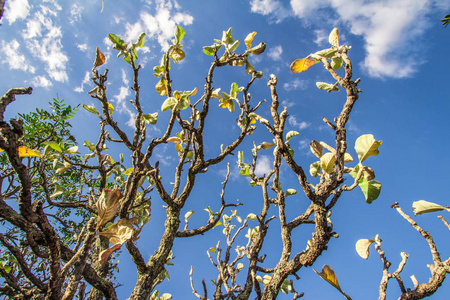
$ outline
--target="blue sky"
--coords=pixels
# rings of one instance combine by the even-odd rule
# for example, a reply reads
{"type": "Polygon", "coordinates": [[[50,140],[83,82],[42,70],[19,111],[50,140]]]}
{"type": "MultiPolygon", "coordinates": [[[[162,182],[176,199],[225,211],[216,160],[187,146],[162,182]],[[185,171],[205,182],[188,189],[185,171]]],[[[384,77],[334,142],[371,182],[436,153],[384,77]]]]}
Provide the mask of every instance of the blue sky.
{"type": "MultiPolygon", "coordinates": [[[[249,32],[256,31],[255,42],[264,41],[267,45],[265,53],[252,61],[256,69],[264,71],[264,77],[252,86],[251,94],[256,101],[271,97],[266,83],[270,73],[276,74],[279,80],[278,89],[282,105],[287,106],[290,116],[287,130],[297,130],[302,134],[291,143],[299,163],[306,169],[315,159],[308,147],[311,140],[321,140],[333,145],[333,134],[321,120],[322,115],[331,119],[338,114],[345,98],[343,93],[328,94],[315,88],[315,81],[332,81],[318,65],[301,74],[291,74],[288,67],[292,61],[328,47],[328,34],[335,27],[339,27],[341,42],[352,46],[350,53],[354,66],[354,78],[361,78],[360,87],[363,91],[352,113],[348,127],[348,142],[352,156],[354,142],[359,135],[370,133],[383,142],[379,156],[370,158],[367,162],[383,185],[380,197],[372,205],[366,204],[359,189],[345,194],[333,211],[334,230],[341,236],[330,242],[329,249],[316,262],[313,269],[320,270],[323,264],[333,266],[343,290],[354,299],[376,299],[383,266],[373,248],[367,262],[357,255],[354,246],[358,239],[381,235],[382,245],[395,270],[403,250],[411,255],[402,276],[406,286],[413,287],[409,278],[413,273],[420,282],[428,281],[429,273],[426,264],[432,263],[427,244],[389,205],[397,201],[410,215],[412,202],[421,199],[448,205],[448,169],[450,91],[448,51],[450,47],[450,29],[445,30],[439,21],[450,12],[450,0],[391,0],[363,1],[351,0],[229,1],[193,0],[123,1],[105,0],[105,8],[101,14],[101,1],[43,1],[9,0],[6,4],[0,32],[0,78],[2,94],[12,87],[33,86],[33,95],[21,97],[7,109],[7,117],[44,107],[57,94],[71,105],[83,104],[98,105],[87,93],[93,86],[89,79],[96,46],[107,56],[108,80],[108,97],[116,108],[115,117],[128,132],[132,131],[133,110],[128,100],[132,98],[130,68],[116,54],[106,36],[111,32],[121,36],[125,41],[136,40],[141,32],[147,33],[146,44],[140,52],[140,62],[143,67],[140,74],[142,102],[147,113],[159,111],[164,99],[153,90],[157,80],[152,74],[171,38],[177,24],[183,25],[187,34],[183,41],[186,59],[173,67],[171,76],[177,90],[202,89],[211,58],[203,54],[202,48],[221,38],[222,32],[232,26],[234,38],[243,40],[249,32]]],[[[171,280],[160,284],[159,291],[172,293],[175,299],[194,299],[189,284],[189,269],[193,264],[196,288],[200,290],[203,276],[207,282],[217,275],[206,254],[207,249],[222,239],[221,229],[217,228],[204,236],[175,242],[175,265],[169,268],[171,280]]],[[[206,223],[207,215],[203,210],[207,205],[217,209],[220,201],[221,182],[225,177],[226,163],[211,169],[208,176],[201,177],[186,210],[197,211],[190,220],[191,228],[206,223]]],[[[241,216],[260,211],[260,191],[248,186],[247,180],[237,175],[236,156],[227,160],[231,165],[232,173],[226,196],[228,202],[243,202],[241,216]]],[[[233,123],[236,116],[217,107],[211,110],[212,118],[205,136],[210,153],[218,153],[220,144],[229,142],[238,129],[233,123]]],[[[342,299],[336,291],[313,272],[312,267],[299,271],[301,280],[295,283],[296,290],[305,292],[303,299],[342,299]]],[[[138,242],[144,255],[152,255],[162,231],[162,201],[153,197],[152,217],[138,242]]],[[[449,257],[448,231],[434,214],[415,217],[419,224],[432,233],[442,257],[449,257]]],[[[98,133],[98,119],[81,108],[73,122],[75,134],[79,141],[96,140],[98,133]]],[[[120,259],[118,281],[124,285],[118,289],[120,299],[125,299],[136,282],[132,264],[124,250],[120,259]]],[[[242,69],[232,68],[218,72],[214,87],[227,91],[233,81],[243,86],[249,78],[242,69]]],[[[176,153],[171,143],[155,152],[155,160],[161,161],[162,174],[170,180],[176,153]]],[[[277,229],[274,223],[268,243],[262,252],[269,254],[265,265],[270,268],[278,260],[277,229]]],[[[271,140],[262,127],[241,147],[248,161],[252,144],[271,140]]],[[[305,206],[306,198],[300,193],[290,198],[293,214],[305,206]]],[[[168,113],[160,113],[159,124],[148,129],[149,137],[161,134],[168,113]]],[[[297,232],[296,246],[299,251],[304,247],[311,231],[302,229],[297,232]]],[[[271,165],[269,150],[261,156],[258,170],[263,174],[271,165]]],[[[283,186],[291,185],[300,192],[300,188],[285,167],[283,186]]],[[[432,299],[447,299],[450,285],[447,281],[432,299]]],[[[398,298],[399,291],[397,284],[391,281],[388,290],[388,299],[398,298]]],[[[260,114],[269,120],[270,115],[266,104],[260,114]]],[[[293,299],[281,293],[279,299],[293,299]]],[[[121,149],[114,149],[116,160],[121,149]]]]}

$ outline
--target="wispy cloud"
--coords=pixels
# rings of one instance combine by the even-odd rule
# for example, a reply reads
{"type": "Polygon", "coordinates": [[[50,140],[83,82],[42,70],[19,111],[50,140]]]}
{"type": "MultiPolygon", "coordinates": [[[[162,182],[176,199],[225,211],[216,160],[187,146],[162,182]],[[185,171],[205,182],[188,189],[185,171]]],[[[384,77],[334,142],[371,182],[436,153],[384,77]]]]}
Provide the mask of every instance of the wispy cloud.
{"type": "Polygon", "coordinates": [[[131,110],[128,106],[127,99],[131,94],[129,85],[129,81],[127,77],[127,75],[124,69],[122,69],[122,82],[125,85],[119,88],[119,92],[117,95],[113,96],[114,101],[115,99],[115,104],[117,112],[130,116],[126,124],[131,127],[134,128],[135,126],[134,122],[136,115],[136,113],[131,110]]]}
{"type": "Polygon", "coordinates": [[[308,128],[311,124],[308,122],[302,121],[298,121],[296,117],[291,115],[290,117],[289,115],[288,122],[289,124],[296,129],[301,130],[308,128]]]}
{"type": "Polygon", "coordinates": [[[276,23],[280,23],[286,18],[292,15],[292,13],[289,9],[285,8],[281,2],[277,0],[251,0],[250,3],[252,12],[261,14],[269,17],[270,21],[274,21],[276,23]]]}
{"type": "Polygon", "coordinates": [[[193,18],[190,14],[178,11],[181,9],[176,1],[164,0],[156,0],[156,11],[154,15],[146,11],[141,12],[139,19],[136,23],[125,23],[126,33],[125,40],[136,40],[141,32],[145,32],[148,38],[155,38],[160,45],[163,51],[169,47],[169,42],[173,37],[174,32],[176,25],[189,25],[193,23],[193,18]]]}
{"type": "Polygon", "coordinates": [[[281,56],[283,52],[282,46],[280,45],[276,45],[278,46],[271,47],[268,52],[268,56],[273,60],[275,61],[279,61],[282,60],[281,56]]]}
{"type": "Polygon", "coordinates": [[[35,13],[32,17],[27,19],[27,29],[23,31],[22,36],[26,43],[28,49],[32,56],[36,58],[45,64],[45,69],[51,79],[60,82],[64,82],[68,80],[68,75],[66,71],[69,59],[66,54],[62,51],[62,31],[60,26],[55,26],[50,16],[55,16],[58,11],[62,9],[57,3],[52,2],[53,6],[52,8],[42,5],[40,6],[40,10],[35,13]]]}
{"type": "Polygon", "coordinates": [[[283,88],[288,91],[296,90],[300,89],[301,90],[306,90],[307,86],[307,81],[296,78],[296,79],[293,80],[289,82],[284,83],[283,88]]]}
{"type": "MultiPolygon", "coordinates": [[[[401,0],[381,0],[371,1],[349,0],[290,0],[293,15],[306,20],[323,18],[330,15],[330,8],[336,13],[337,18],[333,17],[330,25],[335,26],[341,24],[345,24],[353,35],[363,36],[365,43],[366,56],[362,65],[370,76],[379,78],[386,77],[400,78],[412,76],[417,70],[418,66],[424,62],[420,55],[421,47],[417,47],[417,42],[430,26],[427,17],[433,10],[441,10],[450,8],[450,1],[428,0],[421,1],[401,0]]],[[[269,22],[274,18],[279,22],[286,17],[276,17],[277,15],[288,16],[289,14],[279,1],[273,0],[254,0],[250,3],[252,12],[269,16],[269,22]]],[[[322,30],[315,30],[316,37],[315,43],[322,45],[328,35],[322,30]]]]}
{"type": "Polygon", "coordinates": [[[90,75],[91,73],[87,71],[85,74],[85,76],[80,86],[75,88],[74,91],[77,92],[81,93],[84,92],[84,86],[90,82],[90,75]]]}
{"type": "Polygon", "coordinates": [[[23,20],[27,18],[28,15],[30,10],[30,6],[27,0],[8,0],[10,1],[6,1],[6,4],[4,12],[4,18],[11,24],[17,20],[19,19],[23,20]]]}
{"type": "Polygon", "coordinates": [[[20,45],[18,41],[14,39],[8,43],[3,41],[2,42],[2,46],[1,51],[4,55],[4,59],[2,59],[2,63],[8,64],[10,69],[16,69],[31,73],[35,73],[35,68],[31,65],[23,54],[21,54],[19,49],[20,45]]]}

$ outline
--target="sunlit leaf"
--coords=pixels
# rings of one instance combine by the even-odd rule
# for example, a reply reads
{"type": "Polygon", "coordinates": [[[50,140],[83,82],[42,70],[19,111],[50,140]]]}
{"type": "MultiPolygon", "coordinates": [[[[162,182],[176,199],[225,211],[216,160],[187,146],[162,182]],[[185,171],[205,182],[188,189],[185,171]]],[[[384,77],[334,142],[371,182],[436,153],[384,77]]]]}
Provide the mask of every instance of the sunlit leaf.
{"type": "Polygon", "coordinates": [[[264,142],[259,145],[261,148],[266,150],[269,149],[275,145],[276,144],[265,142],[264,142]]]}
{"type": "Polygon", "coordinates": [[[342,293],[342,291],[339,285],[338,280],[333,269],[329,266],[328,265],[324,265],[321,272],[320,273],[314,269],[315,274],[316,273],[323,279],[329,283],[338,290],[342,293]]]}
{"type": "Polygon", "coordinates": [[[299,132],[295,131],[289,131],[286,135],[286,142],[288,142],[295,136],[299,136],[300,134],[299,132]]]}
{"type": "Polygon", "coordinates": [[[231,44],[229,49],[232,53],[233,52],[236,50],[240,43],[240,40],[236,40],[232,45],[231,44]]]}
{"type": "Polygon", "coordinates": [[[317,161],[313,163],[310,166],[310,172],[311,176],[316,177],[320,174],[321,167],[319,166],[321,166],[321,162],[319,161],[317,161]]]}
{"type": "Polygon", "coordinates": [[[254,221],[258,219],[257,218],[256,214],[252,213],[250,213],[249,215],[248,213],[247,219],[254,221]]]}
{"type": "Polygon", "coordinates": [[[331,32],[329,36],[329,42],[332,46],[339,47],[339,32],[337,28],[334,28],[331,32]]]}
{"type": "Polygon", "coordinates": [[[182,26],[178,25],[177,25],[175,29],[175,34],[174,34],[176,39],[176,43],[178,44],[182,41],[186,34],[186,33],[182,26]]]}
{"type": "Polygon", "coordinates": [[[178,137],[169,137],[167,140],[167,142],[180,143],[183,141],[178,137]]]}
{"type": "Polygon", "coordinates": [[[314,140],[310,142],[310,149],[313,154],[320,159],[323,154],[323,148],[322,146],[318,141],[314,140]]]}
{"type": "Polygon", "coordinates": [[[316,82],[316,86],[320,89],[323,90],[327,90],[329,92],[333,90],[338,91],[339,91],[339,88],[336,86],[335,86],[332,84],[327,83],[323,82],[316,82]]]}
{"type": "Polygon", "coordinates": [[[352,162],[353,160],[352,156],[348,153],[344,153],[344,163],[352,162]]]}
{"type": "Polygon", "coordinates": [[[154,125],[155,124],[157,123],[158,114],[156,111],[155,113],[143,114],[141,119],[145,121],[145,123],[154,125]]]}
{"type": "Polygon", "coordinates": [[[168,97],[163,103],[161,107],[161,111],[164,112],[167,110],[172,109],[177,105],[178,101],[173,97],[168,97]]]}
{"type": "MultiPolygon", "coordinates": [[[[19,157],[40,157],[42,156],[41,152],[37,150],[31,149],[25,146],[19,146],[18,149],[18,153],[19,157]]],[[[1,150],[0,152],[4,150],[1,150]]]]}
{"type": "Polygon", "coordinates": [[[55,186],[55,188],[53,192],[50,196],[50,198],[54,198],[62,194],[63,194],[64,190],[60,185],[56,183],[55,186]]]}
{"type": "Polygon", "coordinates": [[[337,70],[341,68],[343,64],[343,59],[340,57],[333,57],[331,63],[331,67],[335,70],[337,70]]]}
{"type": "Polygon", "coordinates": [[[73,146],[66,150],[66,153],[69,154],[77,154],[78,152],[78,146],[74,145],[76,146],[73,146]]]}
{"type": "Polygon", "coordinates": [[[290,67],[291,72],[296,73],[298,73],[303,72],[307,70],[313,65],[319,62],[319,61],[306,57],[308,58],[298,59],[297,59],[293,62],[292,63],[290,67]]]}
{"type": "Polygon", "coordinates": [[[143,47],[145,42],[145,38],[146,34],[145,33],[141,33],[138,39],[138,40],[134,46],[137,47],[143,47]]]}
{"type": "Polygon", "coordinates": [[[253,54],[258,55],[262,54],[265,50],[266,48],[266,44],[263,42],[260,43],[252,48],[248,50],[249,52],[253,54]]]}
{"type": "Polygon", "coordinates": [[[294,189],[287,189],[285,193],[285,197],[289,197],[288,196],[297,194],[297,191],[294,189]]]}
{"type": "Polygon", "coordinates": [[[252,44],[254,38],[257,33],[258,32],[251,32],[253,33],[249,33],[245,39],[244,42],[246,45],[248,51],[251,48],[252,44]]]}
{"type": "Polygon", "coordinates": [[[194,210],[191,210],[187,212],[184,217],[185,217],[185,221],[186,221],[194,214],[194,210]]]}
{"type": "Polygon", "coordinates": [[[49,142],[44,142],[41,144],[47,145],[53,149],[54,150],[60,153],[62,153],[62,149],[60,145],[58,143],[51,141],[47,141],[49,142]]]}
{"type": "Polygon", "coordinates": [[[450,211],[450,210],[438,204],[430,202],[424,200],[421,200],[413,202],[412,209],[415,215],[419,215],[427,213],[435,212],[439,211],[446,210],[450,211]]]}
{"type": "Polygon", "coordinates": [[[369,248],[372,243],[374,243],[374,240],[365,239],[361,239],[357,241],[355,247],[358,254],[358,255],[364,259],[368,259],[369,255],[369,248]]]}
{"type": "Polygon", "coordinates": [[[314,53],[314,54],[311,55],[311,57],[319,59],[322,57],[331,58],[336,54],[338,50],[335,48],[327,48],[329,49],[324,49],[314,53]]]}
{"type": "Polygon", "coordinates": [[[105,57],[104,55],[100,50],[98,46],[96,49],[96,54],[94,64],[94,68],[95,68],[104,64],[105,62],[105,57]]]}
{"type": "Polygon", "coordinates": [[[174,61],[176,64],[179,61],[183,60],[185,57],[185,53],[182,49],[178,48],[177,48],[172,51],[171,52],[170,56],[174,61]]]}
{"type": "Polygon", "coordinates": [[[382,184],[375,180],[368,181],[363,178],[361,178],[359,182],[359,186],[363,192],[365,196],[366,202],[370,204],[375,200],[377,199],[380,193],[382,184]]]}
{"type": "Polygon", "coordinates": [[[97,109],[93,106],[83,104],[83,109],[84,107],[87,111],[97,115],[99,115],[99,113],[97,109]]]}
{"type": "Polygon", "coordinates": [[[108,36],[110,40],[114,45],[113,48],[120,51],[126,50],[127,46],[122,39],[117,36],[117,35],[110,33],[108,36]]]}
{"type": "Polygon", "coordinates": [[[100,263],[104,263],[113,251],[120,249],[123,244],[134,237],[135,230],[132,224],[136,224],[136,220],[134,218],[130,220],[126,219],[122,219],[118,220],[118,222],[114,224],[106,231],[97,234],[108,238],[110,243],[114,245],[108,249],[99,254],[100,263]]]}
{"type": "Polygon", "coordinates": [[[216,249],[213,247],[212,247],[208,249],[208,251],[214,253],[215,254],[216,253],[216,249]]]}
{"type": "Polygon", "coordinates": [[[234,40],[232,36],[232,28],[230,27],[227,31],[223,31],[222,42],[226,44],[230,44],[234,42],[234,40]]]}
{"type": "Polygon", "coordinates": [[[101,226],[106,223],[114,217],[118,210],[120,206],[119,202],[123,197],[120,191],[116,189],[112,190],[113,189],[104,188],[97,202],[96,203],[96,207],[98,211],[97,220],[97,224],[96,231],[101,226]]]}
{"type": "Polygon", "coordinates": [[[382,144],[382,141],[377,141],[375,140],[373,135],[371,134],[366,134],[361,136],[356,140],[355,145],[355,149],[358,155],[359,161],[362,162],[371,156],[377,156],[379,153],[378,147],[382,144]]]}
{"type": "Polygon", "coordinates": [[[160,94],[162,96],[167,96],[168,94],[167,88],[168,89],[166,81],[164,78],[161,78],[156,85],[155,88],[159,95],[160,94]]]}
{"type": "Polygon", "coordinates": [[[109,101],[108,104],[108,111],[110,115],[112,115],[114,111],[114,107],[109,101]]]}
{"type": "Polygon", "coordinates": [[[321,167],[325,173],[330,174],[334,171],[335,157],[334,153],[328,152],[327,152],[321,158],[320,157],[321,167]]]}

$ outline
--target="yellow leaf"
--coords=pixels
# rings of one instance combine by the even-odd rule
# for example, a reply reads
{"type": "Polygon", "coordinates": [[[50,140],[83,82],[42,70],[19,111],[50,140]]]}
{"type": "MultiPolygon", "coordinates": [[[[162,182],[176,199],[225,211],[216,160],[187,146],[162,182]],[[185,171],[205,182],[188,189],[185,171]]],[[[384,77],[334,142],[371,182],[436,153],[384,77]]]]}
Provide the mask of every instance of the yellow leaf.
{"type": "Polygon", "coordinates": [[[337,28],[334,28],[331,32],[329,36],[329,42],[332,46],[339,47],[339,33],[337,28]]]}
{"type": "Polygon", "coordinates": [[[105,57],[103,53],[99,50],[99,47],[97,47],[96,50],[96,54],[94,64],[94,68],[95,68],[104,64],[105,62],[105,57]]]}
{"type": "Polygon", "coordinates": [[[198,90],[196,86],[193,91],[190,92],[189,96],[193,96],[196,95],[198,90]]]}
{"type": "Polygon", "coordinates": [[[175,148],[177,152],[180,152],[182,149],[182,145],[183,144],[179,143],[175,145],[175,148]]]}
{"type": "Polygon", "coordinates": [[[167,140],[167,142],[179,143],[183,141],[178,137],[169,137],[167,140]]]}
{"type": "Polygon", "coordinates": [[[247,48],[247,50],[251,48],[254,37],[257,33],[258,32],[251,32],[253,33],[249,33],[245,39],[244,42],[246,44],[247,48]]]}
{"type": "Polygon", "coordinates": [[[318,62],[314,59],[313,59],[306,57],[308,58],[299,59],[295,60],[291,65],[290,68],[291,72],[295,73],[299,73],[305,71],[318,62]]]}
{"type": "Polygon", "coordinates": [[[18,150],[19,157],[41,157],[42,155],[38,150],[34,150],[29,148],[25,146],[20,146],[19,145],[18,150]]]}
{"type": "Polygon", "coordinates": [[[155,87],[157,92],[162,96],[166,96],[168,95],[166,81],[164,78],[160,78],[162,79],[157,83],[155,87]]]}
{"type": "Polygon", "coordinates": [[[329,283],[334,287],[340,291],[342,294],[342,291],[339,285],[338,280],[333,269],[329,266],[328,265],[324,265],[322,269],[322,272],[320,273],[314,269],[314,273],[315,272],[323,279],[329,283]]]}

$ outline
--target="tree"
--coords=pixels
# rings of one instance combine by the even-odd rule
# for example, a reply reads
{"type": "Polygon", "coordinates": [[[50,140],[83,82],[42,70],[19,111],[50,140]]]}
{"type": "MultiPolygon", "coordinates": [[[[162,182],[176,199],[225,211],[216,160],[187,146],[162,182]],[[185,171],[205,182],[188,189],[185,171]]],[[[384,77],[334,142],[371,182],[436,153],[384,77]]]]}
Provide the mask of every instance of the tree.
{"type": "MultiPolygon", "coordinates": [[[[319,160],[309,166],[309,176],[298,162],[289,141],[300,133],[285,130],[288,113],[287,108],[280,110],[277,89],[278,78],[271,74],[269,81],[271,121],[261,117],[266,101],[254,102],[250,93],[253,83],[264,75],[251,65],[251,58],[264,52],[265,43],[254,44],[255,32],[248,34],[244,41],[245,49],[240,55],[237,51],[241,42],[233,37],[231,27],[212,45],[203,48],[203,53],[212,57],[202,94],[195,88],[185,91],[176,90],[171,78],[173,65],[185,58],[182,42],[186,33],[181,26],[177,26],[172,43],[158,66],[153,69],[157,82],[155,88],[165,98],[160,112],[169,116],[159,136],[148,140],[147,126],[155,126],[161,117],[159,112],[148,112],[143,109],[139,78],[138,49],[145,44],[145,34],[141,34],[136,42],[127,43],[115,34],[108,35],[115,48],[133,72],[135,129],[131,136],[113,119],[114,107],[108,100],[106,85],[108,69],[100,70],[107,61],[98,47],[91,75],[95,88],[88,93],[98,101],[98,107],[82,105],[99,119],[100,133],[96,142],[84,141],[83,146],[90,152],[82,156],[79,144],[70,132],[70,120],[79,108],[68,106],[56,97],[51,103],[52,112],[41,110],[4,122],[4,111],[18,96],[32,93],[32,88],[12,88],[0,99],[0,148],[5,151],[2,156],[0,214],[1,221],[6,229],[0,236],[2,246],[0,272],[3,279],[0,293],[6,297],[17,299],[117,299],[115,274],[120,266],[117,259],[125,247],[134,262],[138,279],[129,299],[170,299],[170,294],[160,295],[156,287],[170,275],[165,266],[172,265],[173,246],[177,239],[207,234],[207,238],[216,239],[211,230],[216,227],[222,228],[223,238],[207,252],[218,273],[212,288],[202,280],[202,292],[198,291],[197,275],[192,268],[190,274],[193,294],[200,299],[275,299],[280,292],[293,294],[295,300],[304,294],[296,291],[293,278],[305,267],[312,266],[327,248],[331,239],[339,235],[333,231],[331,209],[337,206],[343,193],[360,188],[367,203],[377,200],[382,185],[375,179],[375,173],[365,162],[372,156],[377,156],[382,143],[369,134],[360,136],[354,143],[358,162],[354,162],[346,136],[346,126],[354,105],[359,98],[359,79],[353,80],[353,68],[348,54],[350,47],[339,43],[338,29],[334,29],[329,36],[330,47],[293,62],[290,71],[300,73],[319,63],[330,73],[333,83],[318,82],[317,87],[330,93],[345,89],[343,108],[333,120],[322,118],[334,133],[333,147],[325,142],[311,141],[310,149],[319,160]],[[219,210],[205,207],[208,217],[203,226],[191,229],[188,222],[194,213],[189,207],[193,200],[190,196],[200,176],[236,153],[240,176],[248,177],[260,200],[250,214],[243,218],[239,214],[239,204],[227,203],[225,195],[230,174],[230,167],[223,183],[219,210]],[[210,109],[218,103],[224,114],[237,112],[236,123],[240,130],[219,152],[208,149],[204,134],[210,123],[210,109]],[[164,203],[164,231],[158,246],[148,260],[139,247],[139,237],[150,229],[146,225],[155,211],[154,203],[164,203]],[[243,69],[250,78],[242,87],[233,81],[229,93],[213,88],[213,78],[220,69],[229,67],[243,69]],[[277,226],[281,231],[282,250],[275,266],[268,267],[263,264],[267,254],[261,251],[269,231],[277,226]],[[161,176],[165,167],[155,160],[155,155],[166,143],[174,143],[178,159],[172,178],[161,176]],[[304,207],[292,217],[286,198],[297,194],[296,190],[282,185],[286,175],[296,178],[306,198],[304,207]],[[258,128],[266,130],[269,138],[251,148],[251,164],[244,157],[247,152],[238,148],[258,128]],[[258,177],[255,171],[260,151],[272,150],[272,168],[268,173],[258,177]],[[300,250],[292,245],[299,229],[307,227],[313,235],[300,250]],[[117,158],[112,156],[109,147],[122,147],[125,151],[117,158]],[[286,165],[289,172],[281,172],[282,165],[286,165]],[[268,213],[276,210],[276,217],[268,213]]],[[[403,299],[421,299],[434,293],[450,270],[450,259],[442,261],[430,236],[396,205],[392,205],[429,243],[435,266],[429,283],[415,284],[413,290],[406,290],[400,277],[407,255],[394,273],[389,273],[390,264],[381,248],[381,238],[358,240],[357,249],[361,256],[367,257],[370,245],[374,243],[383,263],[383,279],[380,285],[380,299],[385,299],[388,280],[394,278],[399,282],[403,299]]],[[[351,299],[341,288],[331,267],[325,265],[319,275],[339,290],[345,298],[351,299]]],[[[448,209],[434,204],[421,202],[414,205],[416,214],[448,209]]]]}

